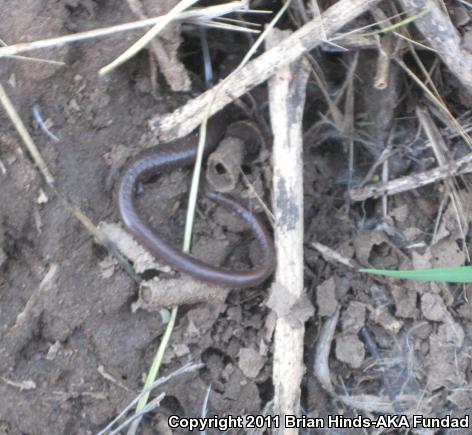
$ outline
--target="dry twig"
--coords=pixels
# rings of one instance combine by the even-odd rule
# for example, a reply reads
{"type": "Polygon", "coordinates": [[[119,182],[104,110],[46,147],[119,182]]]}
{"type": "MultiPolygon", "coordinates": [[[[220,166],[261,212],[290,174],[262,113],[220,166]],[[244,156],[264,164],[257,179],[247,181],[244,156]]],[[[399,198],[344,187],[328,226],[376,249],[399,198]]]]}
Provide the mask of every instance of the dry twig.
{"type": "Polygon", "coordinates": [[[410,15],[414,15],[421,11],[427,10],[431,11],[415,20],[415,25],[421,32],[428,41],[431,46],[441,58],[451,71],[471,94],[472,92],[472,54],[466,50],[461,45],[461,37],[443,8],[441,8],[438,1],[434,0],[401,0],[401,4],[410,15]]]}
{"type": "Polygon", "coordinates": [[[385,183],[377,183],[361,188],[349,189],[350,198],[354,201],[363,201],[369,198],[377,198],[384,194],[388,195],[392,195],[419,188],[453,176],[461,175],[472,172],[472,154],[469,154],[464,157],[449,163],[449,164],[440,166],[430,170],[415,174],[398,178],[385,183]]]}
{"type": "MultiPolygon", "coordinates": [[[[304,264],[303,259],[303,197],[302,122],[305,99],[305,90],[310,68],[305,60],[279,70],[269,82],[269,96],[271,121],[274,138],[273,153],[273,188],[274,192],[275,240],[277,248],[277,261],[278,265],[275,282],[272,289],[271,300],[279,298],[285,301],[292,300],[294,307],[304,294],[303,275],[304,264]]],[[[274,399],[275,412],[282,415],[293,414],[299,414],[300,387],[303,373],[303,353],[304,323],[302,319],[295,323],[293,319],[295,313],[290,309],[284,316],[278,315],[274,337],[273,381],[275,390],[274,399]]],[[[280,45],[284,32],[275,32],[268,37],[268,48],[280,45]]],[[[286,427],[284,434],[298,433],[286,427]]]]}
{"type": "MultiPolygon", "coordinates": [[[[163,117],[159,115],[152,118],[149,123],[150,128],[156,135],[158,140],[167,141],[184,136],[192,131],[200,124],[208,106],[215,93],[218,95],[211,108],[211,114],[215,113],[250,90],[268,79],[280,68],[285,67],[323,42],[320,38],[320,30],[322,26],[328,36],[332,35],[344,26],[374,5],[380,0],[341,0],[324,12],[321,18],[316,18],[305,25],[279,44],[238,70],[236,74],[227,77],[223,82],[189,102],[172,113],[163,117]]],[[[155,141],[150,141],[149,146],[154,145],[155,141]]]]}

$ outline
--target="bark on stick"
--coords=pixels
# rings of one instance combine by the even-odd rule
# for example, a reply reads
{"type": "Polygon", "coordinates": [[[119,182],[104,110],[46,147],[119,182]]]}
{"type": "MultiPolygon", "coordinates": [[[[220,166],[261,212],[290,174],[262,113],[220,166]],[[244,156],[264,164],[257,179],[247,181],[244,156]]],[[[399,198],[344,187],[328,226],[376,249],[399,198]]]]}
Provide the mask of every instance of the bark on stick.
{"type": "MultiPolygon", "coordinates": [[[[300,385],[304,371],[303,358],[304,319],[300,319],[297,310],[304,295],[303,274],[304,265],[303,258],[303,168],[302,151],[303,147],[302,122],[306,88],[309,71],[307,64],[302,60],[280,69],[269,81],[269,97],[271,121],[274,139],[273,150],[273,204],[275,220],[275,243],[277,251],[277,272],[268,305],[275,311],[277,318],[274,336],[274,356],[273,369],[274,395],[274,413],[280,415],[298,415],[300,410],[300,385]],[[281,305],[287,310],[280,310],[281,305]]],[[[273,31],[267,41],[267,48],[280,46],[283,38],[287,37],[288,32],[273,31]]],[[[284,428],[279,431],[285,435],[298,434],[298,429],[284,428]]]]}

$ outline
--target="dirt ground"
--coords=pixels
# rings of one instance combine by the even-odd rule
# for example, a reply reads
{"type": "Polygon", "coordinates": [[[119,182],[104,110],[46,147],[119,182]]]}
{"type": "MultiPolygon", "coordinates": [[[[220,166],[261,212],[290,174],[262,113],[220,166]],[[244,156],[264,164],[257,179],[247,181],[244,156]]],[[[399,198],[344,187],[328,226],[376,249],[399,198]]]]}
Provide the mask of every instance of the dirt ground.
{"type": "MultiPolygon", "coordinates": [[[[457,184],[462,220],[457,220],[457,202],[451,201],[447,183],[439,183],[390,197],[386,215],[380,199],[351,204],[346,191],[362,182],[389,140],[396,146],[390,163],[390,179],[435,167],[437,163],[415,116],[416,107],[432,107],[411,80],[393,64],[387,91],[374,90],[375,50],[340,53],[329,49],[316,51],[318,67],[334,95],[351,75],[353,85],[355,161],[350,175],[348,140],[327,119],[328,108],[316,80],[309,81],[306,110],[305,175],[306,288],[317,313],[308,321],[305,348],[306,374],[302,388],[305,414],[315,416],[382,412],[373,399],[382,398],[396,413],[412,411],[431,416],[471,414],[472,311],[468,286],[407,282],[368,277],[318,252],[313,241],[328,247],[357,266],[391,269],[460,265],[466,263],[471,215],[470,179],[465,175],[457,184]],[[339,309],[341,314],[330,358],[331,376],[340,397],[336,398],[324,391],[315,375],[314,358],[323,323],[339,309]],[[351,396],[350,404],[341,398],[351,396]]],[[[89,234],[45,184],[4,111],[0,110],[0,273],[0,435],[86,434],[98,432],[139,393],[165,327],[160,311],[131,310],[137,298],[137,284],[89,234]]],[[[156,77],[147,51],[102,79],[97,71],[126,49],[142,33],[132,32],[25,54],[65,62],[64,66],[19,59],[1,58],[0,80],[33,137],[56,180],[56,184],[94,222],[119,222],[110,186],[117,165],[144,145],[148,120],[157,114],[170,112],[204,89],[198,33],[187,33],[179,50],[193,88],[188,92],[171,90],[184,84],[171,82],[160,72],[156,77]],[[36,104],[57,142],[42,131],[31,111],[36,104]]],[[[271,377],[271,342],[275,318],[266,305],[268,284],[256,289],[231,292],[227,297],[182,307],[161,372],[166,375],[190,362],[204,362],[202,369],[173,379],[162,389],[165,394],[159,408],[143,420],[143,434],[169,434],[164,417],[169,415],[200,416],[208,385],[212,384],[208,414],[260,414],[273,397],[271,377]]],[[[14,5],[5,0],[0,1],[0,37],[8,44],[45,38],[137,19],[125,0],[25,0],[14,5]]],[[[248,269],[257,255],[244,226],[223,211],[201,201],[193,242],[196,255],[210,262],[248,269]]],[[[163,176],[147,187],[140,201],[154,227],[177,246],[181,245],[190,171],[181,171],[163,176]]],[[[262,85],[230,110],[234,119],[246,118],[249,106],[267,142],[242,168],[265,202],[270,202],[270,136],[266,90],[262,85]]],[[[208,32],[218,79],[224,76],[246,52],[249,42],[245,35],[208,32]]],[[[455,115],[466,125],[470,100],[444,66],[436,65],[434,77],[455,115]]],[[[459,137],[432,111],[455,159],[468,152],[459,137]]],[[[241,180],[235,193],[261,211],[241,180]]],[[[422,57],[429,68],[437,61],[427,52],[422,57]]],[[[146,280],[160,273],[147,270],[146,280]]],[[[460,31],[467,33],[470,18],[460,31]]],[[[348,103],[339,107],[348,112],[348,103]]]]}

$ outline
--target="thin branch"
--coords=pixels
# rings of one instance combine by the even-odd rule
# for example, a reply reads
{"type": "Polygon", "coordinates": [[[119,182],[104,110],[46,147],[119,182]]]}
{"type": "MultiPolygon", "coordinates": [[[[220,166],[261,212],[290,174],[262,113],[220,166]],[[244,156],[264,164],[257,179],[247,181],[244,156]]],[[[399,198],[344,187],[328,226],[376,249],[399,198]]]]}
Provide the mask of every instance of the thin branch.
{"type": "Polygon", "coordinates": [[[447,14],[436,0],[401,0],[400,2],[405,10],[411,15],[415,14],[419,11],[429,9],[430,13],[416,19],[414,23],[427,40],[431,46],[441,58],[451,71],[464,86],[470,94],[472,91],[472,54],[462,47],[460,34],[456,29],[447,14]]]}
{"type": "MultiPolygon", "coordinates": [[[[309,66],[306,60],[302,60],[280,70],[269,82],[269,95],[271,122],[274,137],[273,152],[273,180],[275,227],[274,232],[277,251],[277,271],[269,302],[277,315],[274,337],[274,360],[273,364],[274,406],[275,413],[285,415],[298,415],[300,408],[300,386],[304,370],[303,360],[304,323],[296,312],[296,308],[305,295],[303,275],[304,268],[303,253],[303,163],[302,154],[303,142],[302,123],[307,81],[309,74],[309,66]],[[284,300],[289,311],[281,313],[276,307],[284,300]]],[[[283,31],[273,31],[267,44],[269,48],[280,44],[285,36],[283,31]]],[[[295,433],[286,427],[281,433],[286,434],[295,433]]]]}
{"type": "MultiPolygon", "coordinates": [[[[341,0],[324,12],[322,16],[315,19],[306,24],[277,46],[267,51],[228,77],[223,82],[189,102],[172,113],[164,116],[160,115],[153,117],[149,122],[150,128],[158,140],[167,141],[187,135],[201,123],[207,107],[216,90],[218,97],[212,106],[211,114],[215,113],[253,88],[269,79],[279,68],[285,67],[325,41],[320,39],[320,30],[323,26],[328,36],[332,35],[344,26],[376,4],[380,0],[341,0]]],[[[150,141],[149,146],[154,145],[155,141],[150,141]]]]}
{"type": "Polygon", "coordinates": [[[440,166],[433,169],[412,175],[398,178],[385,183],[377,183],[358,189],[354,188],[349,190],[350,198],[354,201],[363,201],[369,198],[378,198],[384,194],[388,195],[392,195],[419,188],[431,184],[449,177],[466,174],[472,172],[472,154],[468,154],[463,158],[453,161],[446,165],[440,166]]]}

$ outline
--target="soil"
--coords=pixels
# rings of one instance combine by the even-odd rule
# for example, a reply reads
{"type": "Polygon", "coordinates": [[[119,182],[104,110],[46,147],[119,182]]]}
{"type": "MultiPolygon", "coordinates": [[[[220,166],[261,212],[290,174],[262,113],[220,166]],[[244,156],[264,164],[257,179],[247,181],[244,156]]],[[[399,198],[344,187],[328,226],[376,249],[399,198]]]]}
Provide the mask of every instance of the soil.
{"type": "MultiPolygon", "coordinates": [[[[378,395],[396,403],[397,413],[419,404],[423,415],[470,414],[472,407],[469,394],[472,317],[468,287],[371,279],[327,258],[312,246],[316,240],[360,266],[390,269],[464,264],[472,200],[464,200],[464,222],[460,229],[452,203],[445,201],[435,241],[431,239],[444,194],[439,184],[391,197],[387,216],[383,216],[381,200],[369,200],[360,205],[347,202],[348,152],[342,135],[319,120],[328,109],[314,80],[308,87],[305,155],[306,288],[317,313],[307,323],[303,407],[311,416],[368,412],[361,399],[378,395]],[[330,360],[332,378],[340,393],[354,396],[352,407],[328,394],[316,379],[313,361],[321,325],[341,307],[341,315],[330,360]]],[[[0,110],[0,183],[0,435],[91,434],[106,426],[139,393],[165,328],[166,311],[131,309],[138,298],[138,285],[91,236],[43,181],[5,113],[0,110]]],[[[145,145],[147,121],[156,114],[169,112],[203,89],[198,33],[186,34],[178,52],[192,81],[192,92],[174,92],[179,83],[169,83],[172,73],[152,75],[154,62],[146,50],[103,79],[96,72],[131,45],[142,33],[130,33],[24,54],[64,62],[65,66],[12,58],[1,58],[0,80],[55,177],[56,186],[94,222],[119,222],[110,186],[119,165],[145,145]],[[57,142],[45,134],[32,114],[36,104],[57,142]]],[[[190,362],[205,364],[201,369],[171,379],[159,392],[166,393],[158,408],[143,419],[143,434],[170,434],[164,423],[167,415],[199,416],[210,384],[208,414],[261,414],[273,395],[271,380],[271,343],[275,316],[266,305],[268,284],[257,289],[230,292],[228,296],[182,306],[161,373],[168,374],[190,362]]],[[[350,183],[360,183],[379,156],[392,130],[399,150],[392,159],[391,178],[435,166],[424,135],[418,135],[412,107],[428,103],[397,70],[387,93],[371,90],[376,53],[366,50],[360,54],[354,95],[359,146],[350,183]]],[[[0,1],[0,36],[7,44],[36,40],[136,20],[126,1],[62,0],[25,0],[14,5],[5,0],[0,1]]],[[[249,268],[257,256],[245,227],[226,212],[201,201],[194,232],[195,255],[215,264],[224,262],[233,268],[249,268]]],[[[146,186],[139,203],[154,227],[177,246],[181,245],[190,173],[178,170],[146,186]]],[[[270,198],[270,135],[264,86],[230,110],[234,119],[244,119],[253,100],[257,104],[252,113],[268,143],[242,165],[251,183],[268,203],[270,198]]],[[[219,32],[211,48],[216,60],[217,79],[227,73],[248,48],[248,37],[219,32]]],[[[341,87],[354,60],[352,53],[319,51],[320,61],[332,93],[341,87]]],[[[435,80],[450,83],[443,89],[457,116],[464,112],[458,82],[441,66],[435,80]]],[[[258,211],[262,210],[241,179],[235,193],[258,211]]],[[[152,265],[140,277],[173,279],[176,275],[152,265]]],[[[451,149],[461,151],[460,140],[439,123],[451,149]]],[[[459,187],[463,198],[468,199],[466,176],[459,187]]]]}

